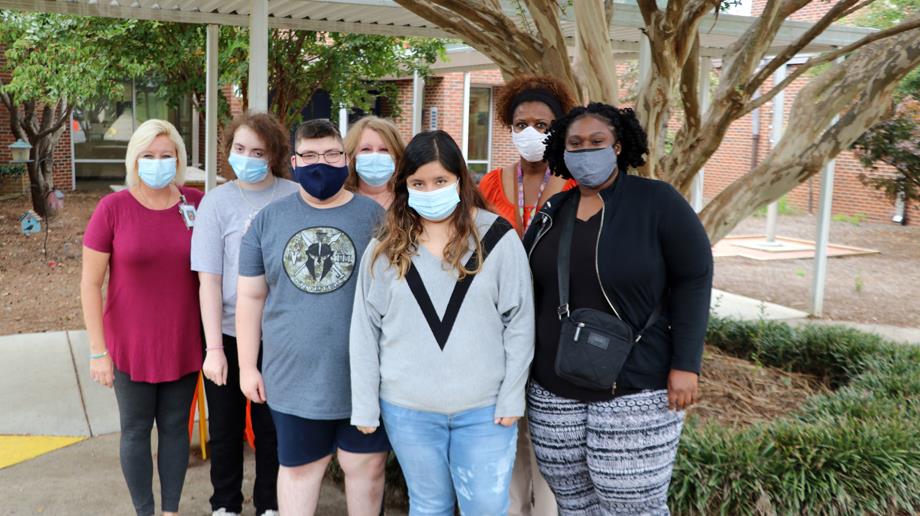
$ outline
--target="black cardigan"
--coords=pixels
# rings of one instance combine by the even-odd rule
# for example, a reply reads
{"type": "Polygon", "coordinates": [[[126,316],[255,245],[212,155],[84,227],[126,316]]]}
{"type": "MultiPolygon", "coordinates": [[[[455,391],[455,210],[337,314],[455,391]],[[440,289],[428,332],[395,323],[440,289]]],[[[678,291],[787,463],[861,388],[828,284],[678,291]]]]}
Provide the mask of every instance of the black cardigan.
{"type": "MultiPolygon", "coordinates": [[[[651,389],[666,388],[670,369],[699,373],[709,314],[713,269],[711,245],[697,215],[682,196],[669,183],[621,174],[612,186],[600,192],[605,205],[596,256],[596,264],[571,264],[577,266],[597,268],[604,289],[622,317],[637,331],[645,324],[655,307],[664,299],[662,315],[632,350],[616,383],[624,388],[651,389]]],[[[524,245],[530,254],[553,224],[560,206],[568,202],[577,202],[581,191],[575,189],[555,195],[547,201],[524,236],[524,245]]]]}

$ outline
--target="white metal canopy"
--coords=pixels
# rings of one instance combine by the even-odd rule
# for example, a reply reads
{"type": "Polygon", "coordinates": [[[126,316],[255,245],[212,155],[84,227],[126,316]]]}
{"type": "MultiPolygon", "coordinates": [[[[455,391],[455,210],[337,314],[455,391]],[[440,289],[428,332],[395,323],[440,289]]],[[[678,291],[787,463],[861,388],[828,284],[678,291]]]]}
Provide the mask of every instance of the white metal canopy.
{"type": "MultiPolygon", "coordinates": [[[[388,35],[456,38],[453,34],[417,16],[390,0],[267,0],[268,27],[388,35]]],[[[156,20],[189,23],[248,26],[253,9],[252,0],[0,0],[0,9],[9,9],[116,18],[156,20]]],[[[717,57],[750,26],[756,18],[725,14],[710,14],[701,22],[701,46],[710,56],[717,57]]],[[[644,23],[635,2],[617,2],[610,35],[617,49],[637,52],[644,23]]],[[[867,34],[871,30],[842,26],[831,26],[802,51],[808,53],[846,45],[867,34]]],[[[812,26],[808,22],[786,21],[778,32],[774,45],[776,50],[786,46],[812,26]]],[[[571,8],[563,16],[563,33],[568,37],[575,37],[571,8]]],[[[514,5],[504,0],[505,13],[516,20],[519,16],[514,5]]]]}

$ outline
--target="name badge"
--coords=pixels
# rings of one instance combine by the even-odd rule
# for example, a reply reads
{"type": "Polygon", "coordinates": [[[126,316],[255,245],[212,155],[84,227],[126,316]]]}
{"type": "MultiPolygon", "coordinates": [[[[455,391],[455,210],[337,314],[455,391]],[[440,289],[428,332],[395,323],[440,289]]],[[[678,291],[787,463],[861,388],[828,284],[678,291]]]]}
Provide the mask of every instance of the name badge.
{"type": "Polygon", "coordinates": [[[188,229],[193,229],[196,217],[196,210],[194,206],[190,204],[188,204],[184,197],[185,196],[181,196],[181,201],[178,207],[184,223],[188,229]]]}

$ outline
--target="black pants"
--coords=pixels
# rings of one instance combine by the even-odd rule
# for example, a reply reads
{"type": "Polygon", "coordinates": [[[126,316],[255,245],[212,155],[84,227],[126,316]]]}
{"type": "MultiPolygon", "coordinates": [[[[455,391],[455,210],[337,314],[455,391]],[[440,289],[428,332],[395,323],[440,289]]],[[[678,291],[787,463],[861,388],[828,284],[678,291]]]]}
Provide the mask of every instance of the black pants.
{"type": "MultiPolygon", "coordinates": [[[[227,384],[219,387],[209,380],[204,381],[209,413],[209,423],[211,464],[210,475],[214,492],[210,500],[212,510],[223,508],[230,512],[241,513],[244,498],[242,494],[244,440],[246,399],[240,389],[239,378],[239,364],[236,338],[225,334],[223,338],[224,351],[228,364],[227,384]]],[[[256,450],[256,471],[253,496],[253,502],[258,516],[266,510],[278,510],[276,489],[278,470],[277,443],[274,425],[267,405],[252,403],[251,414],[256,450]]],[[[261,352],[258,365],[261,369],[261,352]]]]}
{"type": "Polygon", "coordinates": [[[134,382],[124,373],[115,369],[114,388],[119,410],[121,432],[120,443],[120,460],[122,469],[136,512],[138,516],[153,516],[155,512],[152,484],[151,430],[155,421],[158,433],[157,467],[161,486],[162,512],[178,512],[180,499],[189,459],[188,419],[197,379],[197,372],[171,382],[156,383],[134,382]]]}

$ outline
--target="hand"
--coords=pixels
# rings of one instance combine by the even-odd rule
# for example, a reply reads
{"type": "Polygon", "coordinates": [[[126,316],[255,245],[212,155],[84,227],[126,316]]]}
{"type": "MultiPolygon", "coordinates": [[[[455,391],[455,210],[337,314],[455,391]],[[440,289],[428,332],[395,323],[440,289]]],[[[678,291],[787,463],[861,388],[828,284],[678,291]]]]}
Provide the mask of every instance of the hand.
{"type": "Polygon", "coordinates": [[[357,426],[356,428],[363,434],[368,435],[374,433],[378,428],[377,426],[369,427],[371,426],[357,426]]]}
{"type": "Polygon", "coordinates": [[[495,424],[501,425],[505,427],[510,427],[516,423],[521,417],[501,417],[495,419],[495,424]]]}
{"type": "Polygon", "coordinates": [[[90,377],[96,382],[106,387],[112,388],[114,379],[114,368],[112,358],[107,355],[100,358],[90,359],[90,377]]]}
{"type": "Polygon", "coordinates": [[[244,395],[251,401],[255,403],[266,403],[265,387],[262,376],[256,368],[240,370],[240,388],[244,395]]]}
{"type": "Polygon", "coordinates": [[[205,377],[220,387],[226,384],[228,372],[228,364],[225,353],[222,349],[214,349],[206,352],[206,358],[202,367],[202,371],[205,377]]]}
{"type": "Polygon", "coordinates": [[[698,375],[695,373],[672,369],[669,374],[668,381],[668,401],[670,410],[684,410],[699,400],[699,396],[698,375]]]}

